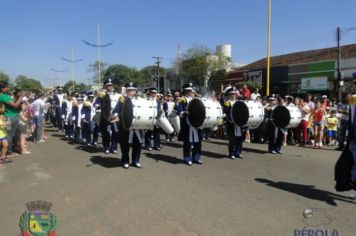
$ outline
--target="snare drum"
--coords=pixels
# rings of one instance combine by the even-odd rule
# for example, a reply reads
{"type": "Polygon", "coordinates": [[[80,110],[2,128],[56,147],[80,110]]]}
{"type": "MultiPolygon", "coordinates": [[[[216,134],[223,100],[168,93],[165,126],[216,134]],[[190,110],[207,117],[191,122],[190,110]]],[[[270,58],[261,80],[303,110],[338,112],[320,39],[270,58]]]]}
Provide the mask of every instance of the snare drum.
{"type": "Polygon", "coordinates": [[[162,129],[168,134],[172,134],[174,131],[174,129],[165,115],[164,111],[162,110],[160,110],[157,118],[156,125],[157,125],[162,129]]]}
{"type": "Polygon", "coordinates": [[[180,131],[180,118],[177,113],[178,112],[172,112],[168,115],[168,119],[171,124],[174,128],[177,133],[178,135],[180,131]]]}

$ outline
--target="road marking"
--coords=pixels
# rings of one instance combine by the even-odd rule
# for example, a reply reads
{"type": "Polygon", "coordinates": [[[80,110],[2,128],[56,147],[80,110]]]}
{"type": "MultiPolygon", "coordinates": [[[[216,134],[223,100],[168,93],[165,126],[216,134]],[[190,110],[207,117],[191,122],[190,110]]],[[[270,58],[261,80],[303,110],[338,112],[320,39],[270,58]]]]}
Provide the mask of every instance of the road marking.
{"type": "Polygon", "coordinates": [[[42,168],[40,167],[38,163],[35,163],[31,165],[27,168],[27,171],[33,173],[33,174],[35,178],[40,180],[49,179],[51,177],[48,173],[44,172],[42,168]]]}

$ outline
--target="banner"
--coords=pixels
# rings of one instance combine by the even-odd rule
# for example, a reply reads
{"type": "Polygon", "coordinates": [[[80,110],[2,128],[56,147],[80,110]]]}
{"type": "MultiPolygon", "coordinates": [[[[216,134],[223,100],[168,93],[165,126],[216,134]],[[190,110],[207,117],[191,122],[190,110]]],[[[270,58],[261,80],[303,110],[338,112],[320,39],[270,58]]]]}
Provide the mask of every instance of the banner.
{"type": "Polygon", "coordinates": [[[304,90],[327,90],[328,88],[328,78],[326,77],[312,77],[310,78],[302,78],[301,81],[301,89],[304,90]]]}

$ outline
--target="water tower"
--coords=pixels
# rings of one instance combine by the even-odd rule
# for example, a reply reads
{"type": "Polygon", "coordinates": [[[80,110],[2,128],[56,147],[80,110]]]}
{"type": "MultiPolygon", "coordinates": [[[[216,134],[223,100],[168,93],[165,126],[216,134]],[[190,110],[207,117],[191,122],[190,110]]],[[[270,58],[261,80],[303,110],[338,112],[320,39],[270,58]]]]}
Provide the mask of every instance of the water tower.
{"type": "MultiPolygon", "coordinates": [[[[230,58],[230,60],[231,62],[232,56],[231,44],[221,44],[216,46],[216,53],[218,56],[218,57],[219,62],[222,66],[224,61],[222,61],[226,58],[230,58]]],[[[231,64],[232,63],[229,63],[228,66],[229,67],[224,69],[229,69],[231,64]]]]}

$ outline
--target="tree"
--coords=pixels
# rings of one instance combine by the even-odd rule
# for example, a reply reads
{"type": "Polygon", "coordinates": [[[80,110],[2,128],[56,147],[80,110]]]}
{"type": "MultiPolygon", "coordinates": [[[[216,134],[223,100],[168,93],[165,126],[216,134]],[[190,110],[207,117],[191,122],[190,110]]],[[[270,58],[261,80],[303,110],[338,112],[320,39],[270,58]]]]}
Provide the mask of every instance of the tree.
{"type": "Polygon", "coordinates": [[[9,83],[10,79],[8,75],[0,71],[0,82],[5,82],[9,83]]]}
{"type": "Polygon", "coordinates": [[[131,81],[135,82],[139,84],[144,84],[145,80],[141,72],[136,69],[137,68],[132,68],[125,65],[120,64],[116,64],[114,65],[110,65],[107,69],[104,75],[104,80],[111,79],[113,83],[115,88],[117,89],[121,88],[124,84],[131,81]]]}
{"type": "Polygon", "coordinates": [[[218,54],[212,54],[206,46],[202,45],[197,45],[190,49],[184,57],[184,59],[181,63],[180,69],[182,74],[186,81],[191,81],[195,83],[200,89],[201,85],[206,90],[212,77],[218,75],[220,77],[227,76],[226,69],[228,69],[231,59],[222,55],[218,54]],[[225,71],[222,73],[215,73],[220,70],[225,71]]]}
{"type": "Polygon", "coordinates": [[[30,78],[27,77],[23,75],[19,75],[15,80],[16,87],[22,88],[24,90],[29,90],[33,91],[42,90],[43,88],[40,81],[30,78]]]}
{"type": "MultiPolygon", "coordinates": [[[[153,81],[157,81],[157,66],[151,65],[153,66],[147,66],[141,69],[140,71],[144,80],[145,80],[144,82],[145,84],[149,84],[153,81]]],[[[159,67],[159,75],[160,77],[164,76],[167,70],[165,68],[161,67],[159,67]]]]}
{"type": "Polygon", "coordinates": [[[99,82],[98,80],[99,66],[100,65],[101,76],[100,77],[101,83],[103,83],[103,80],[106,68],[109,65],[106,63],[102,62],[101,61],[99,65],[99,62],[100,61],[95,61],[94,64],[90,64],[88,70],[88,72],[92,72],[94,73],[93,77],[93,81],[94,83],[98,83],[99,82]]]}
{"type": "Polygon", "coordinates": [[[73,83],[73,80],[69,80],[71,81],[66,82],[63,88],[63,90],[67,92],[67,91],[78,92],[86,90],[89,90],[90,89],[89,86],[88,86],[83,83],[82,82],[78,84],[79,83],[75,82],[73,83]],[[73,89],[73,84],[74,84],[74,88],[73,89]]]}

